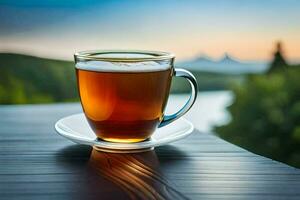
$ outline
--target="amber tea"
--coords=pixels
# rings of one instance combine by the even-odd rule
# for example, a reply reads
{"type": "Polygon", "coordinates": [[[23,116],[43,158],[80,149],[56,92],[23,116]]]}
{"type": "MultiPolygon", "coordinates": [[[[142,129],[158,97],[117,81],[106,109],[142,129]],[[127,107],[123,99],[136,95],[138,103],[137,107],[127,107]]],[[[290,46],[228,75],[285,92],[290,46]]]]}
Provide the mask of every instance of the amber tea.
{"type": "Polygon", "coordinates": [[[157,127],[161,121],[169,93],[172,72],[171,68],[164,70],[141,72],[120,72],[92,71],[85,69],[78,69],[77,67],[76,71],[81,101],[86,116],[90,125],[98,137],[107,141],[120,142],[124,141],[131,142],[137,142],[147,139],[157,127]]]}

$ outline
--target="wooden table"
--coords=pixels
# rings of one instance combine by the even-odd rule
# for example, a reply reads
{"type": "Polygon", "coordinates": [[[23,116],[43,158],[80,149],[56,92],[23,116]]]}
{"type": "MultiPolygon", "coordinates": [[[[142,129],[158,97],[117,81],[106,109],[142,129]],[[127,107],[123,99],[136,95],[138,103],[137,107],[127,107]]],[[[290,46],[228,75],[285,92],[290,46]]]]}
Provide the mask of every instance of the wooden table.
{"type": "Polygon", "coordinates": [[[150,152],[138,154],[113,154],[97,152],[89,147],[75,144],[63,138],[55,133],[54,124],[61,117],[81,111],[79,104],[57,104],[53,105],[0,106],[0,199],[100,199],[188,199],[300,199],[300,170],[293,168],[281,163],[256,155],[220,139],[214,135],[196,132],[187,138],[169,145],[158,148],[150,152]]]}

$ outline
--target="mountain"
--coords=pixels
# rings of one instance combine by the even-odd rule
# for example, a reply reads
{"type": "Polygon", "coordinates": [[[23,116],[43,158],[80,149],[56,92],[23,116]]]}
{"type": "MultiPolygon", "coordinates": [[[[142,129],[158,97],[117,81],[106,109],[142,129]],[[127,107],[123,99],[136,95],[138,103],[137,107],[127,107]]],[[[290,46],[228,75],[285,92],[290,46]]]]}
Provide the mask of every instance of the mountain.
{"type": "Polygon", "coordinates": [[[237,74],[258,73],[263,73],[267,70],[268,66],[268,62],[251,61],[253,62],[243,62],[236,59],[227,54],[225,54],[222,58],[218,60],[214,60],[208,57],[209,56],[202,55],[196,58],[196,59],[178,62],[177,65],[178,66],[194,71],[198,71],[213,72],[229,74],[237,74]]]}

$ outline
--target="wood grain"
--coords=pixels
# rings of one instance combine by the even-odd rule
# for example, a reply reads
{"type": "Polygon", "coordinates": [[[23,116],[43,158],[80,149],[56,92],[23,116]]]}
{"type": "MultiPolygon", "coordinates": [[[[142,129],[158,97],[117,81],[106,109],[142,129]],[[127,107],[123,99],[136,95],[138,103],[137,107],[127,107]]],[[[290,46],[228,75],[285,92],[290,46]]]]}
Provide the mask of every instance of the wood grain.
{"type": "Polygon", "coordinates": [[[54,124],[59,118],[71,114],[81,112],[79,104],[57,104],[53,105],[0,106],[0,199],[141,199],[268,199],[300,199],[300,170],[293,168],[281,163],[254,154],[220,139],[216,136],[195,131],[192,135],[185,139],[169,145],[157,148],[153,151],[147,153],[122,155],[97,152],[87,146],[77,145],[61,137],[55,133],[54,124]]]}

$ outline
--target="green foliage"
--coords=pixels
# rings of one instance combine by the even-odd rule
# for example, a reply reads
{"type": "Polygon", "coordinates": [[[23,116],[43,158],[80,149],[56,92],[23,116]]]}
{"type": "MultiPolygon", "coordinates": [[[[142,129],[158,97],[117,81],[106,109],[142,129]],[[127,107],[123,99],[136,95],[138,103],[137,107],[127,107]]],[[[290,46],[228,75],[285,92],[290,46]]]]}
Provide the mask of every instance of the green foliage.
{"type": "Polygon", "coordinates": [[[0,68],[1,72],[0,77],[0,104],[13,104],[36,103],[45,103],[63,101],[66,99],[77,99],[77,93],[74,66],[73,62],[61,61],[14,54],[0,54],[0,68]]]}
{"type": "Polygon", "coordinates": [[[231,122],[227,125],[216,127],[215,130],[222,138],[258,154],[293,165],[300,168],[300,86],[299,82],[300,72],[300,66],[294,66],[288,68],[285,72],[279,71],[264,75],[252,75],[247,77],[243,84],[234,88],[235,100],[228,109],[232,116],[231,122]]]}

